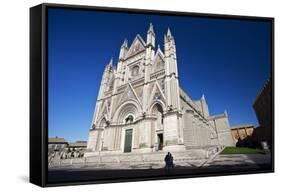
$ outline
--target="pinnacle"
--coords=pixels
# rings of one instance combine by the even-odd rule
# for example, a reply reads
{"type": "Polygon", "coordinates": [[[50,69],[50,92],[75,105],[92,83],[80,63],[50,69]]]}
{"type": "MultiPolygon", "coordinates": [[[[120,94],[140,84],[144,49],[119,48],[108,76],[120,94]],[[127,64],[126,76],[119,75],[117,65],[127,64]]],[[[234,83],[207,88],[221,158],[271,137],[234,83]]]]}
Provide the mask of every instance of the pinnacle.
{"type": "Polygon", "coordinates": [[[151,22],[149,28],[148,32],[153,32],[154,34],[153,24],[151,22]]]}
{"type": "Polygon", "coordinates": [[[171,36],[169,37],[173,36],[172,35],[169,27],[168,26],[167,37],[171,36]]]}

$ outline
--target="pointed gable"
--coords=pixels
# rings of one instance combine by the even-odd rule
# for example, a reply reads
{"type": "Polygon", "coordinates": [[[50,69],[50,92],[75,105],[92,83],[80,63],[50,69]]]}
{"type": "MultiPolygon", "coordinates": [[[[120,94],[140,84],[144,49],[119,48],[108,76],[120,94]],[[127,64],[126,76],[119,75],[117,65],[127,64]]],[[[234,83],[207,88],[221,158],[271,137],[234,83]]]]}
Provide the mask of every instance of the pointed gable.
{"type": "Polygon", "coordinates": [[[130,57],[137,54],[137,53],[141,52],[145,50],[145,42],[139,34],[137,34],[127,53],[126,56],[126,58],[130,57]]]}
{"type": "Polygon", "coordinates": [[[127,86],[127,87],[123,93],[121,98],[118,104],[119,105],[120,105],[128,100],[132,100],[136,101],[141,107],[141,103],[136,93],[130,83],[127,86]]]}
{"type": "Polygon", "coordinates": [[[165,105],[166,101],[166,98],[164,94],[161,89],[160,85],[159,85],[158,81],[155,81],[154,86],[153,84],[152,90],[150,96],[148,100],[148,106],[152,105],[154,101],[156,101],[161,100],[165,105]]]}

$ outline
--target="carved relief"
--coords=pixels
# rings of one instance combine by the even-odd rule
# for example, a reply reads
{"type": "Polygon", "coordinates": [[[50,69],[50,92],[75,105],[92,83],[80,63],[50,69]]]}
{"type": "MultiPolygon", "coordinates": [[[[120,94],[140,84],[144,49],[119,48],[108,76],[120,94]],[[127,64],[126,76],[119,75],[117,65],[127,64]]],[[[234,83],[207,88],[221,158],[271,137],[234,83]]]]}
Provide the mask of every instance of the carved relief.
{"type": "Polygon", "coordinates": [[[126,58],[133,56],[142,51],[145,50],[145,43],[143,39],[138,35],[137,35],[132,44],[126,56],[126,58]]]}
{"type": "Polygon", "coordinates": [[[121,99],[118,104],[119,105],[127,101],[128,100],[134,100],[140,105],[141,105],[141,101],[140,103],[139,99],[133,89],[130,85],[129,86],[128,84],[126,89],[122,95],[121,99]]]}

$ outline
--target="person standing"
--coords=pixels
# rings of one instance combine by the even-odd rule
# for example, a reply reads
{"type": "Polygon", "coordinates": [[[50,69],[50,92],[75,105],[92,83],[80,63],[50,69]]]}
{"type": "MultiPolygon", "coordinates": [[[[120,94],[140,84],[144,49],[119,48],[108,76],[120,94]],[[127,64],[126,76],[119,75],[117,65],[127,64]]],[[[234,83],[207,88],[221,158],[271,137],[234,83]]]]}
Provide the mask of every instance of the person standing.
{"type": "Polygon", "coordinates": [[[165,157],[164,162],[165,160],[165,169],[169,169],[170,156],[170,152],[169,151],[165,157]]]}
{"type": "Polygon", "coordinates": [[[169,151],[168,155],[169,153],[169,167],[174,168],[174,165],[173,160],[174,160],[172,155],[169,151]]]}

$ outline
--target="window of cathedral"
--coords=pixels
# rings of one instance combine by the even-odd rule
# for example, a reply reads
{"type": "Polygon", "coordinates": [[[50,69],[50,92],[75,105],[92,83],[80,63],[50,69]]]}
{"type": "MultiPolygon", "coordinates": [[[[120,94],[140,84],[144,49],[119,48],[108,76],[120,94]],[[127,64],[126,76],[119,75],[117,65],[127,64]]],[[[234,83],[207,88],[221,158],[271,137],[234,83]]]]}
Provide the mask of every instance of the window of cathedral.
{"type": "Polygon", "coordinates": [[[132,67],[132,74],[133,78],[134,76],[138,76],[139,72],[139,67],[140,66],[136,65],[132,67]]]}
{"type": "Polygon", "coordinates": [[[133,122],[134,118],[132,115],[130,115],[126,117],[125,120],[125,124],[128,124],[133,122]]]}

